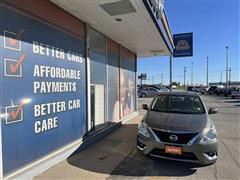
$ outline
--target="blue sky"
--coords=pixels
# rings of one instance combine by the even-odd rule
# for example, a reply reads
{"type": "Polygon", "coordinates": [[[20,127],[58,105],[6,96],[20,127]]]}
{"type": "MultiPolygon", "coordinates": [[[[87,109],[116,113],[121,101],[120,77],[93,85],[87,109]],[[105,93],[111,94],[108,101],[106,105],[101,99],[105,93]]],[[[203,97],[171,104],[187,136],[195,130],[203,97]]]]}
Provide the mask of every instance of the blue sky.
{"type": "MultiPolygon", "coordinates": [[[[240,81],[240,75],[239,73],[240,69],[239,57],[240,45],[240,34],[239,30],[240,22],[240,0],[165,0],[165,8],[170,26],[172,34],[178,33],[193,32],[193,57],[177,58],[173,58],[173,81],[175,81],[183,83],[183,78],[184,66],[187,66],[186,78],[186,82],[191,83],[191,65],[193,61],[193,69],[194,75],[193,82],[199,84],[206,84],[206,57],[209,56],[209,82],[220,82],[221,71],[223,83],[226,79],[226,52],[225,45],[229,46],[229,65],[232,69],[231,78],[232,81],[240,81]]],[[[169,84],[169,57],[155,57],[143,58],[138,58],[138,74],[143,73],[147,73],[149,79],[148,83],[152,82],[152,76],[154,83],[161,83],[161,72],[163,75],[163,84],[169,84]]]]}

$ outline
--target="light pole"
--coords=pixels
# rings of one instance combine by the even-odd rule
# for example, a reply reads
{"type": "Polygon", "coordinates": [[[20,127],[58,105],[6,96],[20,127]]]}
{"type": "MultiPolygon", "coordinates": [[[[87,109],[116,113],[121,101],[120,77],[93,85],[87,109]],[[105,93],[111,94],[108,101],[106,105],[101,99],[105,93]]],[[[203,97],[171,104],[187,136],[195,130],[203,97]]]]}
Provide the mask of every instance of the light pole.
{"type": "Polygon", "coordinates": [[[161,73],[161,83],[163,86],[163,73],[161,73]]]}
{"type": "Polygon", "coordinates": [[[193,63],[192,61],[192,65],[191,78],[191,85],[193,85],[193,63]]]}
{"type": "Polygon", "coordinates": [[[206,82],[206,86],[208,86],[208,57],[206,57],[207,61],[207,71],[206,82]]]}
{"type": "Polygon", "coordinates": [[[221,73],[220,80],[220,84],[222,84],[222,71],[221,73]]]}
{"type": "Polygon", "coordinates": [[[186,78],[185,80],[186,76],[186,69],[187,67],[185,65],[184,70],[184,90],[185,88],[185,82],[186,78]]]}
{"type": "Polygon", "coordinates": [[[229,68],[229,82],[228,84],[230,87],[231,83],[231,72],[232,70],[230,66],[229,68]]]}
{"type": "Polygon", "coordinates": [[[228,46],[224,47],[226,48],[226,85],[228,88],[228,51],[229,47],[228,46]]]}

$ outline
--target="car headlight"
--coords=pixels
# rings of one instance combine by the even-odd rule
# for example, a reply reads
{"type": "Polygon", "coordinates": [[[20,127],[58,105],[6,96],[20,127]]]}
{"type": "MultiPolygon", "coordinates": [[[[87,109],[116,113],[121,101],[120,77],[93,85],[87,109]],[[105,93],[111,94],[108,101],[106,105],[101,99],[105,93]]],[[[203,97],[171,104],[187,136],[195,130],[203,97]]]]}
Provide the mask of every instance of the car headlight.
{"type": "Polygon", "coordinates": [[[211,124],[210,128],[205,128],[203,132],[205,134],[201,141],[199,142],[202,144],[206,144],[214,142],[217,140],[217,135],[216,130],[213,124],[211,124]]]}
{"type": "Polygon", "coordinates": [[[142,122],[140,122],[138,126],[138,129],[139,133],[146,137],[150,137],[150,136],[146,128],[146,124],[142,122]]]}

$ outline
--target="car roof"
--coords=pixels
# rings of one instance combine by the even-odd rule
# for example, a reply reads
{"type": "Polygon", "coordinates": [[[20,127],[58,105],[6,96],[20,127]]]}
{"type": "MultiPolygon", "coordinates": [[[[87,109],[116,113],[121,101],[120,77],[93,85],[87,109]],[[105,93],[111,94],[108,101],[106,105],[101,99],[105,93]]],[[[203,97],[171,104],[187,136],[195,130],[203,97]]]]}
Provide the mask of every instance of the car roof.
{"type": "Polygon", "coordinates": [[[157,89],[159,88],[148,86],[146,86],[140,89],[147,89],[152,88],[153,89],[157,89]]]}
{"type": "Polygon", "coordinates": [[[174,91],[170,92],[161,92],[157,95],[159,96],[164,95],[178,95],[193,96],[198,96],[195,92],[187,91],[174,91]]]}

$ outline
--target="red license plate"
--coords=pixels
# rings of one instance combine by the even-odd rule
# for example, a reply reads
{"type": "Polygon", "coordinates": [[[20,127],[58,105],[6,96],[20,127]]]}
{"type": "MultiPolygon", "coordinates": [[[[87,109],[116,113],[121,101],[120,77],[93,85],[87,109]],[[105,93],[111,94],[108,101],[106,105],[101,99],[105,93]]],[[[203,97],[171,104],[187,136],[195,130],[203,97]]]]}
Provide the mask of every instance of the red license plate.
{"type": "Polygon", "coordinates": [[[182,155],[182,148],[181,147],[171,146],[166,145],[165,148],[165,153],[178,155],[182,155]]]}

